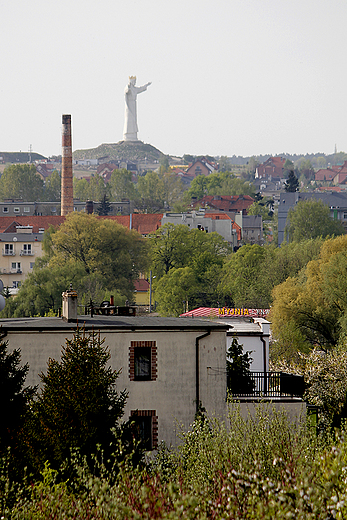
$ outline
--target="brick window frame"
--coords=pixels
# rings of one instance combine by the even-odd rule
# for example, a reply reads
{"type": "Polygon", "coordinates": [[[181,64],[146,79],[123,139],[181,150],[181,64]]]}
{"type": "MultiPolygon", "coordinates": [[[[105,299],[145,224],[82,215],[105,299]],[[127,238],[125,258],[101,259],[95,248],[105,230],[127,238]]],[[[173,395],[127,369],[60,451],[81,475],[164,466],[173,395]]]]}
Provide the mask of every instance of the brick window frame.
{"type": "Polygon", "coordinates": [[[150,378],[146,379],[148,381],[155,381],[157,378],[157,350],[156,341],[131,341],[129,349],[129,377],[130,381],[144,381],[144,379],[138,379],[135,375],[135,348],[151,348],[151,363],[150,378]]]}
{"type": "Polygon", "coordinates": [[[156,414],[156,410],[131,410],[130,419],[141,418],[150,418],[151,430],[150,448],[148,451],[155,450],[158,446],[158,417],[156,414]]]}

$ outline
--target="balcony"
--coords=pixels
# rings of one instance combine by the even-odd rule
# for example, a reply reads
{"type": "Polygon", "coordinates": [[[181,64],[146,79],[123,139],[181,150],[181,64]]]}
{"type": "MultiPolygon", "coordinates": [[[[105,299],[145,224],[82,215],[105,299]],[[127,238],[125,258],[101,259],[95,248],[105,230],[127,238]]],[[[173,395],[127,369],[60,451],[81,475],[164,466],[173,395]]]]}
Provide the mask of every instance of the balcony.
{"type": "Polygon", "coordinates": [[[34,251],[30,250],[25,250],[25,249],[20,251],[20,256],[34,256],[34,251]]]}
{"type": "Polygon", "coordinates": [[[2,255],[5,256],[15,256],[16,253],[15,250],[11,249],[2,249],[2,255]]]}
{"type": "Polygon", "coordinates": [[[10,272],[10,274],[22,274],[22,270],[17,268],[18,269],[12,269],[11,267],[10,272]]]}
{"type": "Polygon", "coordinates": [[[305,391],[304,376],[289,374],[281,372],[250,372],[249,375],[245,376],[245,384],[240,384],[241,390],[232,392],[234,398],[250,398],[265,399],[289,397],[302,398],[305,391]]]}

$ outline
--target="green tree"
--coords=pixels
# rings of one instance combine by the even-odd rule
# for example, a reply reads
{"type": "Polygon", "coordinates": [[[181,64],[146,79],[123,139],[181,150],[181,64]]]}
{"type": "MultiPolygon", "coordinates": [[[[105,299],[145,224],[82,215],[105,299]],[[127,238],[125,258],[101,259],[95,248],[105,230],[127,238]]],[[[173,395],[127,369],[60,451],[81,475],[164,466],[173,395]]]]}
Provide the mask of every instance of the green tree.
{"type": "Polygon", "coordinates": [[[132,181],[132,173],[125,169],[117,169],[112,172],[111,177],[109,184],[110,188],[111,196],[114,201],[120,201],[124,199],[134,200],[136,196],[136,190],[133,182],[132,181]]]}
{"type": "MultiPolygon", "coordinates": [[[[0,459],[8,460],[8,475],[11,481],[22,481],[24,474],[24,469],[28,464],[27,458],[28,454],[26,446],[26,436],[23,431],[27,422],[30,421],[30,404],[36,392],[36,388],[25,386],[25,381],[29,368],[28,364],[21,365],[21,355],[19,349],[8,353],[8,342],[0,339],[0,393],[1,397],[0,404],[0,459]],[[10,451],[8,455],[8,447],[10,451]]],[[[0,498],[3,491],[3,483],[0,478],[0,498]]]]}
{"type": "Polygon", "coordinates": [[[167,224],[150,237],[151,267],[156,278],[154,284],[154,294],[158,305],[159,312],[163,315],[176,315],[183,312],[183,300],[191,308],[202,306],[216,306],[218,301],[223,302],[223,294],[220,286],[223,262],[225,257],[230,253],[230,247],[217,232],[207,234],[197,229],[190,230],[187,226],[167,224]]]}
{"type": "Polygon", "coordinates": [[[93,201],[98,201],[102,199],[105,193],[107,193],[109,189],[107,186],[105,187],[104,181],[101,176],[96,175],[92,175],[89,180],[89,181],[85,178],[80,179],[74,178],[73,181],[74,197],[82,201],[92,200],[93,201]]]}
{"type": "Polygon", "coordinates": [[[255,190],[251,183],[235,176],[232,172],[215,172],[207,176],[199,176],[192,180],[190,188],[185,192],[185,200],[190,201],[192,197],[196,197],[199,201],[204,195],[219,195],[223,196],[232,195],[248,195],[252,197],[255,196],[255,190]]]}
{"type": "Polygon", "coordinates": [[[166,224],[149,237],[151,263],[153,274],[159,278],[168,273],[171,268],[179,268],[192,265],[201,254],[206,253],[211,255],[215,258],[222,258],[228,255],[231,251],[230,247],[218,233],[205,233],[197,229],[190,230],[187,226],[183,225],[174,226],[173,224],[166,224]]]}
{"type": "Polygon", "coordinates": [[[290,209],[288,213],[288,220],[290,222],[286,225],[285,232],[288,237],[289,241],[299,241],[312,238],[342,235],[345,231],[342,223],[331,218],[330,214],[330,210],[328,206],[324,204],[322,200],[309,199],[307,200],[298,202],[294,209],[290,209]]]}
{"type": "Polygon", "coordinates": [[[135,230],[129,230],[112,220],[76,212],[70,214],[59,228],[52,236],[52,247],[53,255],[49,262],[49,266],[62,266],[71,261],[83,267],[86,275],[93,275],[103,280],[104,287],[112,287],[127,295],[128,299],[132,299],[133,289],[133,280],[137,278],[140,271],[144,273],[147,263],[147,243],[135,230]]]}
{"type": "Polygon", "coordinates": [[[161,174],[168,173],[170,169],[169,156],[165,155],[162,155],[159,160],[160,167],[159,169],[159,173],[161,174]]]}
{"type": "Polygon", "coordinates": [[[123,414],[127,395],[125,391],[118,393],[115,388],[119,372],[113,371],[109,365],[110,354],[108,348],[98,334],[94,332],[88,333],[81,329],[77,329],[71,340],[67,339],[66,344],[62,349],[61,361],[50,359],[48,363],[47,374],[41,373],[42,388],[34,405],[34,410],[39,426],[40,443],[43,449],[43,460],[49,460],[53,468],[58,468],[70,454],[71,448],[79,448],[82,454],[89,456],[96,453],[98,445],[103,449],[105,456],[105,462],[111,451],[111,444],[114,438],[114,429],[119,430],[119,421],[123,414]]]}
{"type": "Polygon", "coordinates": [[[288,174],[288,177],[284,187],[286,192],[294,192],[298,191],[299,186],[299,182],[293,170],[290,170],[288,174]]]}
{"type": "Polygon", "coordinates": [[[22,164],[24,165],[13,165],[6,167],[0,179],[0,196],[1,200],[8,199],[21,199],[25,201],[38,201],[42,200],[43,194],[43,182],[40,176],[36,173],[36,169],[34,165],[22,164]]]}
{"type": "Polygon", "coordinates": [[[339,343],[347,331],[347,300],[345,292],[347,288],[346,280],[347,270],[347,236],[343,235],[333,239],[326,240],[323,244],[318,258],[309,262],[306,267],[295,276],[289,277],[281,284],[275,287],[273,291],[273,303],[271,311],[271,318],[273,334],[284,356],[287,350],[291,358],[298,351],[309,351],[311,347],[318,346],[323,350],[328,351],[339,343]]]}
{"type": "Polygon", "coordinates": [[[18,435],[23,425],[28,409],[29,403],[35,392],[35,388],[31,387],[24,387],[25,381],[29,368],[28,364],[21,366],[21,355],[19,349],[8,353],[8,342],[1,339],[0,342],[0,393],[1,397],[0,404],[0,414],[1,418],[0,425],[0,454],[2,457],[6,453],[7,447],[11,447],[14,451],[18,450],[18,435]]]}
{"type": "Polygon", "coordinates": [[[74,198],[78,199],[81,201],[85,201],[90,200],[89,193],[89,184],[86,178],[77,179],[75,176],[73,179],[73,188],[74,198]]]}
{"type": "Polygon", "coordinates": [[[45,182],[44,197],[46,201],[60,201],[61,195],[61,178],[59,172],[55,169],[45,182]]]}
{"type": "Polygon", "coordinates": [[[111,209],[111,204],[110,206],[109,200],[106,194],[106,192],[99,203],[99,204],[97,208],[97,214],[100,216],[106,216],[110,213],[111,209]]]}
{"type": "Polygon", "coordinates": [[[223,271],[224,275],[222,282],[223,290],[224,294],[229,296],[234,305],[238,307],[254,308],[252,307],[267,308],[269,303],[269,293],[271,289],[264,291],[262,284],[262,269],[266,256],[266,248],[255,244],[253,245],[243,245],[235,254],[230,256],[229,260],[225,263],[223,271]]]}
{"type": "Polygon", "coordinates": [[[309,261],[318,257],[323,240],[319,238],[315,240],[309,240],[298,243],[283,244],[281,248],[276,248],[273,244],[262,246],[256,245],[244,245],[234,254],[227,258],[224,264],[221,286],[222,293],[231,300],[236,307],[245,307],[268,308],[272,305],[272,289],[283,282],[290,276],[295,276],[309,261]]]}
{"type": "Polygon", "coordinates": [[[138,178],[136,202],[137,207],[142,211],[146,211],[149,213],[157,213],[164,209],[165,201],[165,196],[166,194],[163,176],[156,172],[147,172],[146,175],[138,178]]]}

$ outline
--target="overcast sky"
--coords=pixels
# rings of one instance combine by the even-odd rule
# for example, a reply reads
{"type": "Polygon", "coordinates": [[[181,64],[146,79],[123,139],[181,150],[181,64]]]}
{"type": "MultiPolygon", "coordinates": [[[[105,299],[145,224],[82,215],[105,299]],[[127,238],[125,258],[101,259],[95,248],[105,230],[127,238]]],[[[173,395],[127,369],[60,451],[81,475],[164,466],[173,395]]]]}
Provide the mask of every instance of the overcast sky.
{"type": "Polygon", "coordinates": [[[1,49],[0,58],[0,151],[28,151],[30,144],[36,152],[48,155],[61,154],[61,114],[72,114],[73,149],[93,148],[103,143],[115,143],[122,140],[124,120],[124,91],[129,75],[136,75],[138,86],[152,80],[152,85],[137,98],[139,139],[156,147],[166,154],[255,155],[261,154],[333,152],[336,143],[338,151],[347,151],[347,42],[346,38],[347,0],[140,0],[60,0],[56,2],[45,0],[0,0],[1,49]]]}

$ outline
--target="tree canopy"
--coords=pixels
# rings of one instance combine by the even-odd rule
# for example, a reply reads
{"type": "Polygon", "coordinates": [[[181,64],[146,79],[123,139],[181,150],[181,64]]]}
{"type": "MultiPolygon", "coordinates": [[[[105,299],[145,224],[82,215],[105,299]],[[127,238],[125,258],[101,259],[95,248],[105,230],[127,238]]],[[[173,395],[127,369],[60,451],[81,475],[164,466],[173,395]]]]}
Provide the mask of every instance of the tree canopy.
{"type": "Polygon", "coordinates": [[[323,244],[318,258],[311,261],[295,276],[291,276],[281,284],[275,287],[273,291],[273,305],[271,311],[272,330],[277,343],[279,353],[290,357],[298,351],[309,351],[311,347],[318,346],[322,349],[328,350],[337,345],[339,341],[347,331],[347,276],[347,236],[343,235],[334,239],[328,239],[323,244]]]}
{"type": "Polygon", "coordinates": [[[197,199],[201,199],[205,195],[249,195],[254,198],[255,193],[255,189],[250,182],[244,180],[230,172],[215,172],[207,176],[201,175],[194,178],[191,183],[190,188],[186,191],[185,196],[186,201],[190,201],[192,197],[196,197],[197,199]]]}
{"type": "Polygon", "coordinates": [[[294,192],[298,191],[299,186],[299,182],[293,170],[289,170],[288,177],[284,187],[286,192],[294,192]]]}
{"type": "Polygon", "coordinates": [[[116,304],[121,305],[126,300],[132,300],[134,288],[133,281],[139,276],[139,272],[145,272],[148,262],[148,243],[134,230],[129,230],[113,220],[76,212],[70,214],[57,230],[51,228],[44,238],[45,255],[35,263],[34,268],[22,285],[16,298],[7,304],[1,316],[28,316],[43,315],[51,310],[57,312],[61,305],[61,293],[68,288],[71,282],[78,293],[82,302],[87,303],[90,298],[103,301],[105,292],[114,295],[116,304]]]}
{"type": "Polygon", "coordinates": [[[298,242],[303,240],[312,239],[319,237],[335,236],[344,234],[345,230],[341,222],[333,219],[330,213],[330,208],[324,204],[322,200],[309,199],[298,202],[295,207],[289,210],[287,220],[288,222],[285,229],[285,233],[290,242],[294,241],[298,242]]]}
{"type": "Polygon", "coordinates": [[[21,199],[24,201],[32,202],[42,200],[44,183],[40,176],[36,173],[36,169],[34,165],[24,164],[19,165],[13,165],[6,167],[0,179],[0,196],[1,200],[8,199],[21,199]]]}
{"type": "Polygon", "coordinates": [[[34,404],[34,412],[38,426],[39,441],[43,455],[43,460],[48,460],[54,468],[59,468],[63,461],[69,457],[71,448],[79,448],[82,454],[89,455],[96,453],[98,444],[104,451],[105,457],[111,452],[110,445],[115,436],[111,429],[119,427],[118,421],[123,414],[127,394],[124,390],[119,394],[116,390],[117,371],[112,370],[108,363],[110,356],[109,350],[96,332],[86,333],[83,329],[78,329],[71,340],[66,338],[66,344],[62,348],[61,362],[50,358],[48,362],[47,374],[41,373],[42,387],[34,404]]]}
{"type": "Polygon", "coordinates": [[[215,305],[222,295],[218,287],[222,270],[223,260],[231,251],[230,247],[218,233],[206,233],[197,229],[190,230],[187,226],[167,224],[150,237],[151,265],[155,277],[154,286],[154,295],[159,304],[159,312],[163,315],[177,315],[183,312],[184,308],[183,302],[189,302],[190,308],[215,305]]]}

